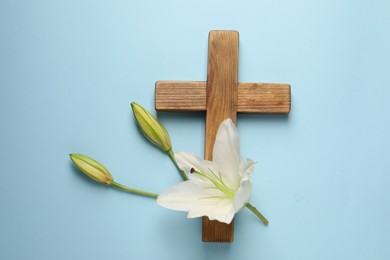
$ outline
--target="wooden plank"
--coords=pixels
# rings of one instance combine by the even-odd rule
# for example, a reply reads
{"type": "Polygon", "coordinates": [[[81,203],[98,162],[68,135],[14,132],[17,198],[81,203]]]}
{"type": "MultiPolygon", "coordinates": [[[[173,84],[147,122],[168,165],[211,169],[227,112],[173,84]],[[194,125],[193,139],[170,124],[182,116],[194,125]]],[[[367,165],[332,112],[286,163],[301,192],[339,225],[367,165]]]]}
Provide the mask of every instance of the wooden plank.
{"type": "Polygon", "coordinates": [[[274,113],[272,114],[288,113],[290,112],[291,100],[291,94],[290,85],[286,84],[257,83],[256,83],[239,83],[238,102],[238,111],[245,113],[274,113]]]}
{"type": "Polygon", "coordinates": [[[155,85],[155,109],[159,111],[206,111],[206,82],[197,81],[157,81],[155,85]]]}
{"type": "MultiPolygon", "coordinates": [[[[205,159],[212,160],[212,155],[216,134],[220,124],[227,118],[231,118],[236,123],[237,110],[238,90],[238,32],[234,31],[211,31],[209,35],[208,58],[208,77],[206,90],[207,94],[206,103],[206,130],[205,153],[205,159]]],[[[216,221],[212,221],[207,217],[203,217],[202,238],[203,242],[233,242],[234,236],[234,227],[233,220],[231,224],[227,224],[216,221]]]]}
{"type": "MultiPolygon", "coordinates": [[[[237,111],[241,113],[267,113],[282,114],[290,112],[291,102],[291,92],[290,85],[286,84],[260,83],[238,83],[238,94],[237,111]]],[[[161,111],[206,111],[206,82],[200,81],[156,81],[155,102],[156,110],[161,111]]]]}

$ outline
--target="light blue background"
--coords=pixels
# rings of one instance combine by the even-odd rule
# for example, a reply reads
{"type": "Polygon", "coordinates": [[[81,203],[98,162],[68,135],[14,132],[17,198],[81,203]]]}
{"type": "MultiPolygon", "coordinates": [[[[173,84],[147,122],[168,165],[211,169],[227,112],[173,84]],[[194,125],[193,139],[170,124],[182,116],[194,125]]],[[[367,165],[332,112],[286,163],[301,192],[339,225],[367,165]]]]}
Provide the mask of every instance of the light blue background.
{"type": "MultiPolygon", "coordinates": [[[[56,1],[48,0],[22,1],[0,0],[0,259],[274,259],[390,259],[390,136],[390,29],[390,5],[388,1],[281,1],[180,1],[176,0],[154,1],[56,1]],[[243,154],[259,162],[252,179],[253,189],[252,201],[271,221],[267,228],[246,209],[236,216],[235,240],[233,244],[202,243],[200,219],[188,220],[183,213],[166,210],[147,198],[138,197],[93,183],[79,173],[71,164],[68,154],[75,152],[84,153],[102,162],[113,174],[119,183],[159,193],[181,180],[166,156],[143,139],[136,127],[129,104],[136,101],[154,112],[154,84],[156,80],[206,80],[208,32],[214,29],[231,29],[240,31],[239,81],[290,83],[292,87],[292,109],[289,116],[240,115],[238,121],[243,154]]],[[[159,117],[171,134],[175,149],[189,151],[202,155],[204,138],[204,114],[158,113],[159,117]]]]}

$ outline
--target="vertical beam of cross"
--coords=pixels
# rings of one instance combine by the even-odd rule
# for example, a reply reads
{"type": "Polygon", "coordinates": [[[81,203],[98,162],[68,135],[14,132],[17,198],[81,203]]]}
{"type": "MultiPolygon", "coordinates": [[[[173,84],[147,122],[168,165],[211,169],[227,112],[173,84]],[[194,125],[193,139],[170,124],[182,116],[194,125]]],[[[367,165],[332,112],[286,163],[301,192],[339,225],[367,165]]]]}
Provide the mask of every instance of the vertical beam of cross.
{"type": "MultiPolygon", "coordinates": [[[[212,160],[212,155],[216,134],[219,126],[225,118],[231,118],[234,123],[236,123],[237,114],[238,88],[238,32],[228,31],[214,31],[209,34],[208,57],[208,74],[206,92],[206,126],[205,149],[205,160],[212,160]]],[[[202,241],[221,241],[232,242],[234,238],[234,219],[229,225],[216,221],[209,220],[208,217],[203,217],[202,236],[202,241]]]]}
{"type": "MultiPolygon", "coordinates": [[[[225,119],[230,117],[236,124],[237,112],[260,113],[289,113],[291,104],[290,89],[289,84],[251,83],[238,83],[238,47],[239,39],[238,32],[234,31],[211,31],[209,35],[208,56],[208,71],[207,82],[196,82],[160,81],[156,82],[156,91],[155,102],[156,110],[161,111],[206,111],[206,124],[205,159],[212,160],[212,155],[213,147],[217,130],[221,122],[225,119]]],[[[234,238],[234,222],[227,224],[216,221],[211,221],[207,217],[203,217],[202,232],[202,240],[205,242],[232,242],[234,238]]]]}

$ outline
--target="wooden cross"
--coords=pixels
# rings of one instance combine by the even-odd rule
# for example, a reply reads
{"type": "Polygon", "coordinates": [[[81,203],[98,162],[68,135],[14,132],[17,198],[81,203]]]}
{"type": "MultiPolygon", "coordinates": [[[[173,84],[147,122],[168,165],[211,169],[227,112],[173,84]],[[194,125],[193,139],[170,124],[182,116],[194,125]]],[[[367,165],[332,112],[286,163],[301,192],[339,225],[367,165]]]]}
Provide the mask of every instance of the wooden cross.
{"type": "MultiPolygon", "coordinates": [[[[238,51],[239,35],[237,31],[212,31],[209,33],[208,56],[208,69],[207,82],[191,81],[157,81],[155,93],[155,108],[159,111],[206,111],[205,159],[212,160],[212,155],[213,147],[217,130],[221,122],[225,119],[230,117],[236,124],[236,118],[237,112],[252,113],[273,113],[285,114],[289,113],[291,104],[290,91],[290,85],[286,84],[252,83],[238,83],[238,51]]],[[[216,221],[210,221],[207,217],[203,217],[202,230],[202,240],[205,242],[233,242],[234,236],[234,222],[227,224],[216,221]]]]}

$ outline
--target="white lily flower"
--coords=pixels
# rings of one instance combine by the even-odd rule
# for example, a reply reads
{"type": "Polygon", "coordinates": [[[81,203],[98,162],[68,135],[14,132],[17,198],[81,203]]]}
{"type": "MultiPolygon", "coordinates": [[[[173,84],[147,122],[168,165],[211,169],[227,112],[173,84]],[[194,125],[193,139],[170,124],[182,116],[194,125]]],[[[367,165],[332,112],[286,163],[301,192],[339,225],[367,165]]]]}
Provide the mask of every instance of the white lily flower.
{"type": "Polygon", "coordinates": [[[217,220],[229,224],[232,220],[235,214],[243,208],[249,202],[251,193],[251,184],[249,179],[254,169],[256,163],[250,159],[243,160],[240,156],[240,148],[238,131],[230,118],[222,122],[217,132],[216,139],[213,149],[213,161],[208,161],[200,158],[194,155],[183,152],[176,153],[175,158],[180,168],[189,176],[189,180],[174,186],[158,196],[157,203],[162,206],[173,210],[184,211],[188,212],[188,218],[193,218],[203,216],[207,216],[211,220],[217,220]]]}

